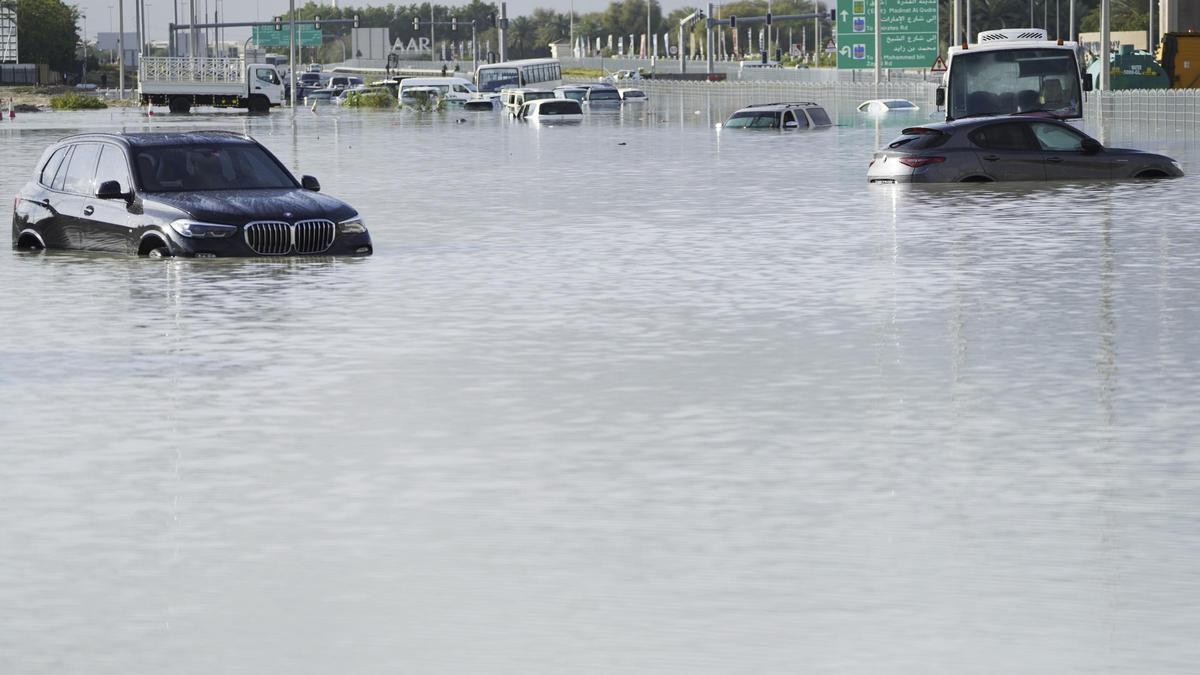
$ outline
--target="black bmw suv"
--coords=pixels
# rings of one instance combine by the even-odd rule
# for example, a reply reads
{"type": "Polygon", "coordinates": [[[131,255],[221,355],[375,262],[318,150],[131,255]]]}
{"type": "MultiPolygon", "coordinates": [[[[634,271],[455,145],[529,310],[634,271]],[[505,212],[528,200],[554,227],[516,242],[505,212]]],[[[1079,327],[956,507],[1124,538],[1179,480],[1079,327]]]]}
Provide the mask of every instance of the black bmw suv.
{"type": "Polygon", "coordinates": [[[77,249],[120,252],[155,257],[187,256],[198,257],[308,255],[368,255],[374,252],[368,231],[356,210],[338,199],[320,193],[318,180],[306,175],[298,182],[276,157],[250,136],[222,131],[201,131],[182,133],[95,133],[68,137],[49,147],[36,165],[34,176],[16,196],[12,234],[14,247],[22,249],[77,249]]]}

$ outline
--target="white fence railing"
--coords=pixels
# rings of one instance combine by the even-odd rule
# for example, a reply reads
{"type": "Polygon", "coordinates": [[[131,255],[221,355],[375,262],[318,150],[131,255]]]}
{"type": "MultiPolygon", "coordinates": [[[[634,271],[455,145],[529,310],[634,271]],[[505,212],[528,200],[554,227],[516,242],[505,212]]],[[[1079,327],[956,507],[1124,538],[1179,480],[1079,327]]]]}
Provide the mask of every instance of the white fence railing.
{"type": "MultiPolygon", "coordinates": [[[[937,83],[921,81],[895,81],[878,84],[858,82],[732,81],[719,82],[654,80],[632,81],[631,86],[643,88],[652,96],[673,96],[689,99],[700,98],[725,112],[750,104],[774,101],[815,101],[827,107],[834,114],[851,111],[864,100],[878,98],[904,98],[914,101],[923,109],[933,110],[937,83]]],[[[1200,137],[1200,89],[1136,90],[1088,93],[1084,106],[1085,122],[1094,128],[1100,125],[1118,130],[1133,131],[1140,135],[1157,135],[1195,138],[1200,137]]]]}
{"type": "Polygon", "coordinates": [[[139,65],[139,78],[141,82],[153,81],[215,83],[245,83],[245,62],[239,58],[177,57],[143,57],[139,65]]]}

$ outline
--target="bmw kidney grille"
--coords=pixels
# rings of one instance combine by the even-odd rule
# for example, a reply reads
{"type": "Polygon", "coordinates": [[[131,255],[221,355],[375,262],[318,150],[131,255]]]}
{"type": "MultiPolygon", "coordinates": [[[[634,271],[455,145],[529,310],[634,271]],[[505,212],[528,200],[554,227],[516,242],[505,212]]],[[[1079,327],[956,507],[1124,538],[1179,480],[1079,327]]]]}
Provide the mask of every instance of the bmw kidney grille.
{"type": "Polygon", "coordinates": [[[333,243],[336,232],[336,225],[333,221],[320,219],[298,221],[293,224],[280,221],[260,221],[247,224],[244,228],[245,241],[255,253],[262,255],[318,254],[328,250],[333,243]]]}

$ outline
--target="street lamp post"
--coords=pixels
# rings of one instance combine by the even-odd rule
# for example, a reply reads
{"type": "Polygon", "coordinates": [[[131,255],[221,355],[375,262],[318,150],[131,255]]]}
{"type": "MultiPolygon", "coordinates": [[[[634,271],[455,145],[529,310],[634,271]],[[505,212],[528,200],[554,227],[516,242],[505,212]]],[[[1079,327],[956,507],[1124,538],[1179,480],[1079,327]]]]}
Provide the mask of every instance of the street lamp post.
{"type": "Polygon", "coordinates": [[[124,31],[123,0],[118,0],[118,51],[119,53],[118,78],[120,94],[120,99],[124,100],[125,96],[125,68],[124,31]]]}

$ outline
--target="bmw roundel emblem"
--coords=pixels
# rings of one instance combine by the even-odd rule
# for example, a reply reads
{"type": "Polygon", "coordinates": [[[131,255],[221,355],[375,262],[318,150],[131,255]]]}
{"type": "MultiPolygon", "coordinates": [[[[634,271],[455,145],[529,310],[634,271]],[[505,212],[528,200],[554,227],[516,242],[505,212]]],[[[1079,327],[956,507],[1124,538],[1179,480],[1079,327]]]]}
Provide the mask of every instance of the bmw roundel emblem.
{"type": "Polygon", "coordinates": [[[287,218],[291,218],[293,215],[293,213],[289,212],[284,212],[283,217],[287,218]]]}

